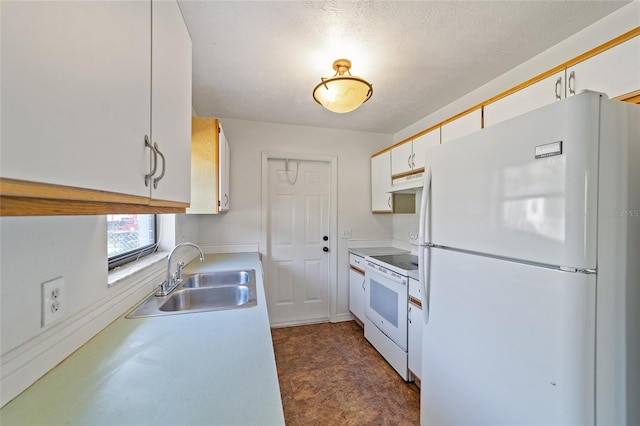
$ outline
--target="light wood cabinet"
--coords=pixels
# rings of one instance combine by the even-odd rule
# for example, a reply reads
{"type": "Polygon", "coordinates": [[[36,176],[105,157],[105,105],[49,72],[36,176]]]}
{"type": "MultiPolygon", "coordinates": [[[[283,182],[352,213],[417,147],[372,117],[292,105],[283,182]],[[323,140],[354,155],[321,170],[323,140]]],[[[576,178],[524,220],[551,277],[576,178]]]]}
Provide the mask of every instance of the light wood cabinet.
{"type": "Polygon", "coordinates": [[[191,101],[191,42],[177,2],[129,2],[1,2],[2,61],[2,155],[0,161],[0,215],[33,215],[183,212],[189,201],[189,153],[191,101]],[[145,143],[145,139],[157,144],[165,160],[145,143]],[[154,163],[157,158],[156,173],[147,179],[154,163]],[[160,179],[153,189],[153,178],[160,179]],[[163,164],[165,173],[160,180],[163,164]]]}
{"type": "Polygon", "coordinates": [[[446,143],[481,129],[482,127],[482,110],[479,108],[441,126],[441,143],[446,143]]]}
{"type": "Polygon", "coordinates": [[[218,119],[192,117],[191,155],[191,205],[186,212],[190,214],[215,214],[227,211],[230,205],[229,182],[229,145],[218,119]]]}

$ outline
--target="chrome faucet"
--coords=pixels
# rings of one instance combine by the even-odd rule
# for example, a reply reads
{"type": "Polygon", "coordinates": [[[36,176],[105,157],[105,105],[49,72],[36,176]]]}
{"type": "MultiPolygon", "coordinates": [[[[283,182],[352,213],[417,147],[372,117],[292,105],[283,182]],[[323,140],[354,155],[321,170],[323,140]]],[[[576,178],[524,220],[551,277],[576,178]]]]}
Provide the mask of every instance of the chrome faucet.
{"type": "Polygon", "coordinates": [[[174,253],[179,247],[186,246],[190,246],[194,247],[198,249],[200,253],[200,262],[204,262],[204,254],[201,248],[195,244],[190,242],[184,242],[175,246],[170,253],[168,257],[167,272],[167,279],[160,284],[160,287],[155,296],[163,297],[169,295],[182,281],[182,267],[184,266],[184,262],[180,262],[180,263],[176,272],[176,278],[173,277],[171,273],[171,260],[174,253]]]}

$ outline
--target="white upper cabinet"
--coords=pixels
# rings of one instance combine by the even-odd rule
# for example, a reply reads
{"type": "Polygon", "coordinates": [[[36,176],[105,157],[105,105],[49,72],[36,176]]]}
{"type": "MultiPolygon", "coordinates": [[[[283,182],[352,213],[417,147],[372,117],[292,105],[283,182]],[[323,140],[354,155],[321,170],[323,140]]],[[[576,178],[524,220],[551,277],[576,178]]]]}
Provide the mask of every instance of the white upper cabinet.
{"type": "Polygon", "coordinates": [[[413,171],[413,150],[412,143],[413,142],[409,141],[405,143],[395,147],[391,151],[391,175],[396,175],[413,171]]]}
{"type": "Polygon", "coordinates": [[[484,127],[490,126],[554,102],[563,98],[565,84],[564,75],[564,70],[526,87],[494,102],[484,106],[484,127]]]}
{"type": "Polygon", "coordinates": [[[391,189],[391,151],[386,151],[383,153],[371,158],[371,192],[372,212],[377,213],[390,213],[393,211],[392,196],[389,192],[391,189]]]}
{"type": "Polygon", "coordinates": [[[230,146],[228,140],[227,140],[221,125],[220,124],[219,133],[219,190],[218,194],[219,198],[219,212],[227,212],[230,208],[230,146]]]}
{"type": "Polygon", "coordinates": [[[149,168],[149,150],[145,148],[144,137],[149,134],[151,86],[151,4],[147,1],[125,2],[1,2],[2,76],[1,100],[2,120],[2,154],[0,162],[1,177],[101,190],[148,197],[150,189],[144,185],[144,176],[149,168]]]}
{"type": "Polygon", "coordinates": [[[413,147],[415,166],[416,169],[424,168],[428,149],[429,149],[440,144],[440,128],[438,128],[416,138],[412,140],[413,147]]]}
{"type": "Polygon", "coordinates": [[[191,199],[190,192],[192,84],[192,47],[191,40],[178,5],[175,1],[155,1],[152,6],[153,28],[152,51],[152,105],[151,132],[153,143],[157,145],[159,150],[157,171],[153,181],[158,183],[152,190],[152,199],[175,201],[189,203],[191,199]],[[156,181],[162,172],[164,165],[164,177],[156,181]]]}
{"type": "Polygon", "coordinates": [[[636,37],[615,46],[599,54],[577,64],[567,69],[567,88],[566,95],[570,96],[586,89],[604,93],[610,98],[618,97],[635,91],[640,90],[640,37],[636,37]]]}
{"type": "Polygon", "coordinates": [[[473,132],[482,129],[482,109],[477,109],[469,113],[441,126],[441,143],[446,143],[473,132]]]}

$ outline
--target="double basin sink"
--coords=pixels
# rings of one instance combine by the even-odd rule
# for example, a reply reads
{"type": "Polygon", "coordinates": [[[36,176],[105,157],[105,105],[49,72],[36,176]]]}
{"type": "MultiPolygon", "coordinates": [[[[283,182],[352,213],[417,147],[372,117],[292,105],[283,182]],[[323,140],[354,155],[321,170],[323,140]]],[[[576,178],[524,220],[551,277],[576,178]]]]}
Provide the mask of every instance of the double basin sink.
{"type": "Polygon", "coordinates": [[[151,295],[126,316],[126,318],[137,318],[223,310],[249,308],[257,305],[255,269],[220,271],[185,275],[180,285],[167,296],[161,296],[151,295]]]}

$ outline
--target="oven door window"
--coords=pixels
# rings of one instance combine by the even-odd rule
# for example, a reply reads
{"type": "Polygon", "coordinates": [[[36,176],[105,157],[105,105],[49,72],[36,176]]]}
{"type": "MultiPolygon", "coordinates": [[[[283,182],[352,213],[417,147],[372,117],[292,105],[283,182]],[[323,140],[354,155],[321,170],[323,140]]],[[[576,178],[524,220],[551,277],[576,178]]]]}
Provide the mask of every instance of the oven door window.
{"type": "Polygon", "coordinates": [[[372,309],[396,328],[398,327],[398,317],[399,319],[398,310],[398,293],[380,283],[374,279],[370,279],[370,298],[369,302],[372,309]]]}

